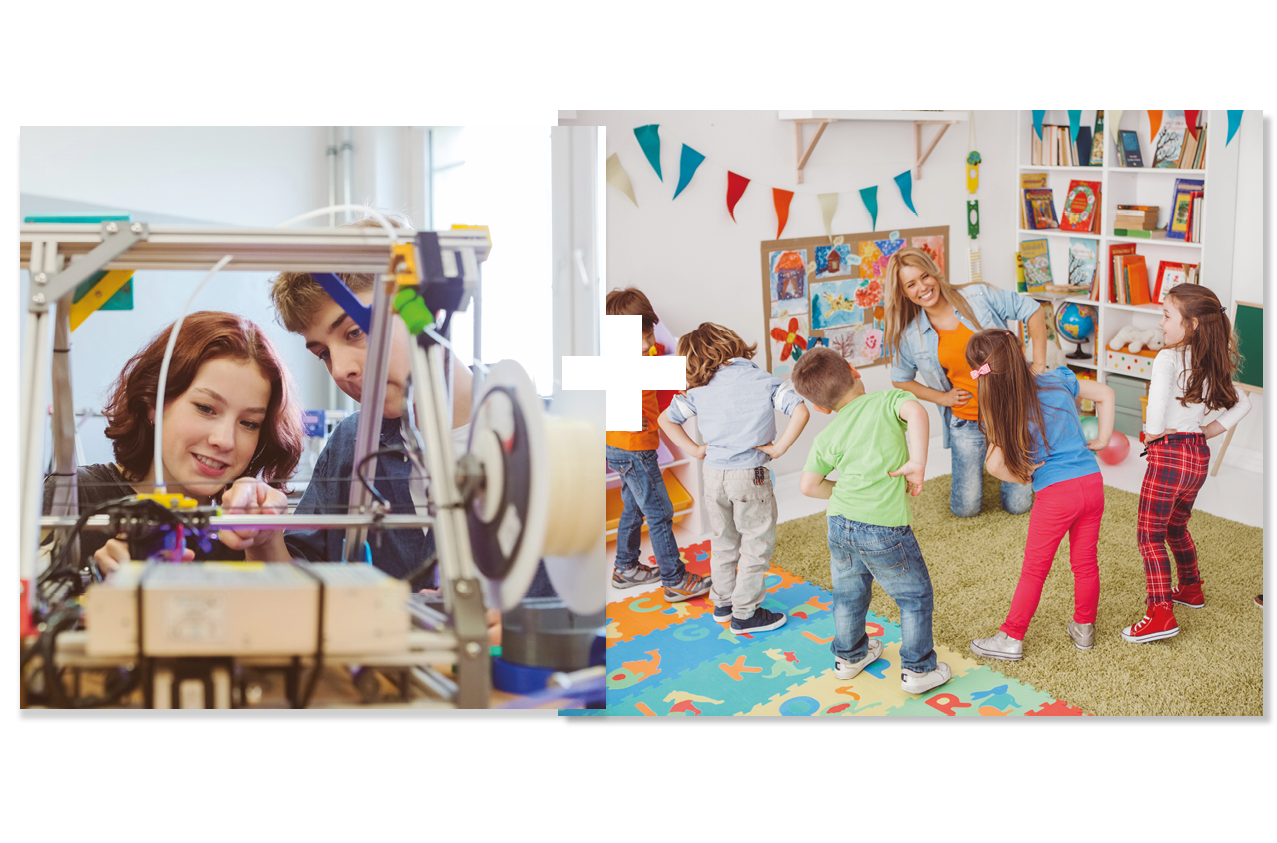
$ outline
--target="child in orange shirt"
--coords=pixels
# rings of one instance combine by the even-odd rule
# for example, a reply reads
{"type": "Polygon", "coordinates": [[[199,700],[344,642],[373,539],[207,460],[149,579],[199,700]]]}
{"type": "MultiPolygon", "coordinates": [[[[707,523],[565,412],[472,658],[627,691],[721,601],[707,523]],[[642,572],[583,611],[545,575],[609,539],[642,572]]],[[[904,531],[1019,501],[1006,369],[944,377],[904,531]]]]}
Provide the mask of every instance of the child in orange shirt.
{"type": "MultiPolygon", "coordinates": [[[[623,509],[618,526],[616,559],[612,582],[615,588],[629,588],[652,583],[660,578],[667,602],[683,601],[709,593],[712,581],[687,571],[680,557],[672,526],[673,508],[664,484],[657,456],[659,437],[657,422],[659,411],[656,391],[644,389],[642,403],[642,431],[609,431],[606,435],[607,466],[621,476],[623,509]],[[647,522],[653,551],[660,570],[639,563],[641,528],[645,518],[647,522]]],[[[639,315],[642,319],[643,336],[641,354],[664,353],[655,343],[655,327],[658,320],[647,297],[635,287],[608,292],[605,310],[608,315],[639,315]]]]}

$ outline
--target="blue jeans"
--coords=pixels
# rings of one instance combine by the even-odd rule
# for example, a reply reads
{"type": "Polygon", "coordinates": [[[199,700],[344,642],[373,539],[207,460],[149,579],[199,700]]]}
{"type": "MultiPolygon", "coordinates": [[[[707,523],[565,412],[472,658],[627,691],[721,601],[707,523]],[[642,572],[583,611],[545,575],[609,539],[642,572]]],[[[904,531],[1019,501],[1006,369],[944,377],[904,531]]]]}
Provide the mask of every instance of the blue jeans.
{"type": "Polygon", "coordinates": [[[867,524],[839,516],[828,516],[828,542],[831,554],[835,632],[835,638],[831,648],[835,655],[847,661],[859,661],[867,655],[868,637],[865,628],[872,584],[875,580],[897,604],[901,613],[901,667],[923,673],[936,669],[937,663],[932,634],[933,591],[926,565],[910,526],[890,527],[867,524]]]}
{"type": "MultiPolygon", "coordinates": [[[[950,424],[952,470],[950,505],[951,513],[958,517],[973,517],[980,514],[983,498],[984,463],[986,458],[986,438],[980,430],[977,422],[961,419],[953,415],[950,424]]],[[[1030,511],[1033,500],[1032,485],[1003,482],[1001,484],[1001,506],[1009,513],[1018,515],[1030,511]]]]}
{"type": "Polygon", "coordinates": [[[607,445],[606,456],[608,467],[621,476],[623,509],[618,525],[615,567],[621,571],[629,571],[639,564],[642,522],[646,519],[654,555],[660,569],[663,585],[676,586],[683,578],[685,567],[681,559],[672,528],[673,507],[663,482],[656,451],[628,451],[607,445]]]}

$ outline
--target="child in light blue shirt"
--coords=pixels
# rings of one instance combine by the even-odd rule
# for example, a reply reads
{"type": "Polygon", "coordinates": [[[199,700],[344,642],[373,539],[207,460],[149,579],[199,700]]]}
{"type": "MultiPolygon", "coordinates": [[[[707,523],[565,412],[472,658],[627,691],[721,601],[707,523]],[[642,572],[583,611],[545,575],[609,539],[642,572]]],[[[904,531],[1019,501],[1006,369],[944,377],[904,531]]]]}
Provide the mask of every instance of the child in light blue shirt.
{"type": "Polygon", "coordinates": [[[784,454],[801,433],[810,417],[805,405],[789,383],[781,381],[751,362],[756,350],[728,328],[706,322],[680,339],[677,352],[687,359],[688,389],[676,397],[657,421],[673,443],[704,462],[704,500],[711,524],[711,578],[715,620],[729,623],[734,634],[753,634],[778,628],[786,622],[786,615],[762,608],[764,579],[774,550],[777,510],[771,475],[765,463],[784,454]],[[695,444],[681,426],[696,415],[703,445],[695,444]],[[783,433],[778,439],[774,413],[778,410],[791,418],[783,433]]]}

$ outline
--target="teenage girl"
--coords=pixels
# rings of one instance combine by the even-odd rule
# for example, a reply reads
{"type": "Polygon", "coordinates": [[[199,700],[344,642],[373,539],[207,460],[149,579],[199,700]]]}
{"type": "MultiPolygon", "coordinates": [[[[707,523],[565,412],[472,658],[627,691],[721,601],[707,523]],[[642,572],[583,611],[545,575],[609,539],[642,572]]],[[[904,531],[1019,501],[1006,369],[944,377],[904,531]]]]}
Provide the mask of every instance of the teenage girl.
{"type": "Polygon", "coordinates": [[[1160,323],[1167,343],[1154,360],[1145,428],[1148,464],[1139,499],[1137,538],[1147,578],[1147,609],[1144,618],[1121,633],[1126,641],[1140,643],[1175,636],[1179,631],[1171,602],[1194,609],[1205,607],[1194,544],[1187,527],[1194,501],[1206,478],[1210,455],[1206,440],[1231,428],[1252,409],[1246,392],[1235,389],[1231,380],[1239,362],[1237,342],[1227,315],[1213,291],[1198,285],[1177,285],[1167,294],[1160,323]],[[1175,559],[1179,586],[1170,588],[1170,564],[1165,546],[1168,542],[1175,559]],[[1203,428],[1204,415],[1213,409],[1226,411],[1203,428]]]}
{"type": "Polygon", "coordinates": [[[986,467],[993,476],[1011,483],[1032,483],[1034,499],[1021,573],[1005,623],[993,637],[973,640],[970,649],[984,657],[1014,661],[1023,658],[1022,642],[1040,600],[1042,589],[1057,549],[1066,532],[1070,539],[1070,563],[1074,577],[1074,616],[1065,630],[1079,650],[1090,650],[1094,644],[1094,625],[1099,597],[1097,542],[1104,505],[1103,484],[1094,452],[1106,447],[1112,434],[1115,414],[1115,394],[1111,388],[1090,380],[1080,380],[1065,366],[1034,376],[1016,337],[1007,330],[991,329],[977,332],[965,347],[971,378],[978,383],[979,423],[988,442],[986,467]],[[1088,443],[1082,431],[1075,401],[1078,397],[1096,402],[1100,437],[1088,443]]]}

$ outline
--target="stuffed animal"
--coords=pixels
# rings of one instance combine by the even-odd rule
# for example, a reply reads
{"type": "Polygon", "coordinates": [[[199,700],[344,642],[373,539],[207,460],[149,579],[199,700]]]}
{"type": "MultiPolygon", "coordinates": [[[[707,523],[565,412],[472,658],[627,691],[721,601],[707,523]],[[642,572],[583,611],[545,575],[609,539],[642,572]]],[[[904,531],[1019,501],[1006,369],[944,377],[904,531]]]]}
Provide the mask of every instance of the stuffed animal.
{"type": "Polygon", "coordinates": [[[1133,325],[1125,325],[1108,343],[1108,348],[1112,350],[1121,350],[1129,344],[1130,353],[1136,353],[1145,348],[1157,351],[1164,347],[1164,336],[1161,330],[1156,328],[1145,330],[1137,328],[1133,325]]]}

